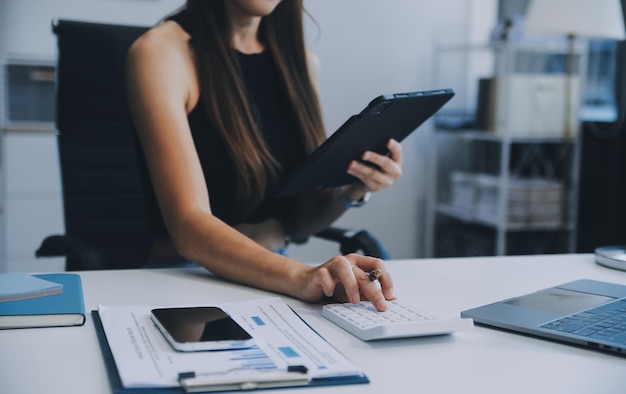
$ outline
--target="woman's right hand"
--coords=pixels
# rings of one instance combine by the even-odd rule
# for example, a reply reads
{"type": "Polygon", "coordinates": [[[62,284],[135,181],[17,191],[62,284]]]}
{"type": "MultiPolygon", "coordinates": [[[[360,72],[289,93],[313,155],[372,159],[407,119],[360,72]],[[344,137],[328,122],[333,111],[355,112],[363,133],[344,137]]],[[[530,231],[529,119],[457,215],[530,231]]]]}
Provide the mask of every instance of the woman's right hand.
{"type": "Polygon", "coordinates": [[[326,298],[330,298],[337,302],[347,302],[356,303],[362,300],[369,300],[380,312],[387,309],[386,301],[396,299],[393,295],[393,283],[382,259],[354,254],[349,254],[344,256],[336,256],[321,265],[306,270],[301,279],[299,289],[299,298],[308,302],[318,302],[326,298]],[[380,287],[375,280],[370,279],[369,272],[375,269],[380,269],[382,273],[379,279],[380,287]]]}

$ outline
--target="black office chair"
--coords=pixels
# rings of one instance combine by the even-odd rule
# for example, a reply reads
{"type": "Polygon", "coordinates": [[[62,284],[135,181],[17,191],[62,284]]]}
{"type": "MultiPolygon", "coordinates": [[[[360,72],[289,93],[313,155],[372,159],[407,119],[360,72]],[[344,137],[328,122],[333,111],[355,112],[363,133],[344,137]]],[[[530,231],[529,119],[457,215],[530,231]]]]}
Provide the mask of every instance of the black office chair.
{"type": "MultiPolygon", "coordinates": [[[[64,206],[65,235],[53,235],[46,238],[36,252],[37,257],[66,256],[66,270],[139,268],[147,263],[152,239],[145,212],[137,145],[126,97],[125,78],[125,60],[127,51],[132,42],[148,28],[142,27],[59,20],[52,23],[57,38],[58,50],[56,89],[56,121],[64,206]]],[[[367,232],[332,228],[315,236],[340,243],[341,253],[357,252],[382,258],[389,256],[383,245],[367,232]]]]}

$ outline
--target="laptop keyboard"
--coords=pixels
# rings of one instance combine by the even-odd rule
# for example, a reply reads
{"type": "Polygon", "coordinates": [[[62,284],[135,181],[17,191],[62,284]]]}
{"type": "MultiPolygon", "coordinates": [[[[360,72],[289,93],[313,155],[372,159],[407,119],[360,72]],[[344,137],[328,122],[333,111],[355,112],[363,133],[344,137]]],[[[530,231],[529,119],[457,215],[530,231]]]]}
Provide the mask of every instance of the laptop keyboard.
{"type": "Polygon", "coordinates": [[[542,328],[574,334],[609,342],[626,345],[626,299],[623,299],[596,307],[561,318],[547,323],[540,326],[542,328]]]}

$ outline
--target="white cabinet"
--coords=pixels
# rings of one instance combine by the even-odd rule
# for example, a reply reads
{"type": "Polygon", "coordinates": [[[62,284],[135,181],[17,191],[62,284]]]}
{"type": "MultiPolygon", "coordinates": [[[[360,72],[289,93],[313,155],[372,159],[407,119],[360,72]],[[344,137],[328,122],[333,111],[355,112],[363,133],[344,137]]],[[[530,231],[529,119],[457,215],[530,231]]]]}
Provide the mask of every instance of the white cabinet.
{"type": "Polygon", "coordinates": [[[64,230],[61,186],[54,121],[54,68],[50,60],[29,58],[25,59],[7,59],[2,68],[3,83],[2,88],[2,128],[0,132],[0,272],[23,271],[28,272],[64,270],[64,258],[36,259],[35,251],[45,237],[52,234],[62,234],[64,230]]]}
{"type": "Polygon", "coordinates": [[[582,52],[574,52],[575,70],[572,74],[565,74],[566,47],[562,45],[546,45],[509,43],[492,46],[439,48],[435,57],[438,62],[436,80],[460,92],[459,96],[437,115],[432,141],[434,148],[430,160],[430,181],[428,204],[428,256],[440,257],[478,255],[498,255],[573,252],[575,243],[577,181],[575,176],[578,165],[578,124],[584,57],[582,52]]]}
{"type": "Polygon", "coordinates": [[[62,234],[64,230],[62,200],[60,186],[60,178],[55,134],[53,130],[5,130],[2,136],[3,199],[2,204],[2,259],[4,263],[4,272],[23,271],[27,272],[64,270],[64,258],[54,258],[36,259],[35,251],[45,237],[52,234],[62,234]]]}

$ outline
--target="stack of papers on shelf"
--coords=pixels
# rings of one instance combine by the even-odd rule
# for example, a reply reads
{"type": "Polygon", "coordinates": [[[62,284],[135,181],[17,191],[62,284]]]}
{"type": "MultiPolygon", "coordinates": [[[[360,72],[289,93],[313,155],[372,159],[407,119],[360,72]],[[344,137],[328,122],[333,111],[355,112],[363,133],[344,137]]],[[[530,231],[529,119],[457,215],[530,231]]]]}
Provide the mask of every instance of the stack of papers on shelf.
{"type": "MultiPolygon", "coordinates": [[[[542,178],[523,179],[519,178],[510,178],[507,193],[507,226],[521,228],[526,227],[556,227],[562,225],[561,214],[561,208],[563,187],[561,182],[542,178]]],[[[490,223],[497,224],[498,220],[499,178],[492,176],[483,175],[477,178],[480,192],[475,214],[478,219],[490,223]]]]}
{"type": "Polygon", "coordinates": [[[111,371],[116,371],[119,377],[112,377],[111,382],[115,392],[132,392],[138,389],[151,389],[155,392],[174,392],[195,387],[203,391],[227,390],[263,387],[281,387],[299,385],[328,385],[365,383],[370,382],[363,373],[311,328],[286,304],[278,297],[242,302],[213,304],[224,310],[253,337],[255,344],[252,348],[234,350],[183,352],[174,350],[151,320],[150,312],[159,306],[106,307],[102,305],[92,313],[105,359],[111,371]],[[257,386],[258,380],[269,374],[277,376],[295,367],[307,370],[306,380],[277,382],[269,386],[257,386]],[[195,376],[200,387],[189,381],[185,382],[180,376],[195,376]]]}
{"type": "MultiPolygon", "coordinates": [[[[562,226],[561,208],[562,204],[563,188],[562,182],[543,178],[513,178],[509,179],[508,185],[506,207],[506,225],[514,228],[535,227],[544,227],[549,228],[562,226]]],[[[451,175],[452,187],[451,207],[462,217],[495,225],[498,225],[498,213],[501,182],[501,178],[491,175],[456,172],[451,175]]]]}
{"type": "Polygon", "coordinates": [[[451,174],[451,199],[450,204],[452,208],[457,215],[466,219],[467,220],[471,220],[475,216],[476,202],[478,198],[478,191],[477,174],[456,171],[451,174]]]}
{"type": "Polygon", "coordinates": [[[543,179],[516,179],[511,185],[509,189],[509,222],[524,225],[530,225],[540,227],[555,227],[563,225],[561,206],[564,191],[562,182],[553,180],[543,179]]]}

